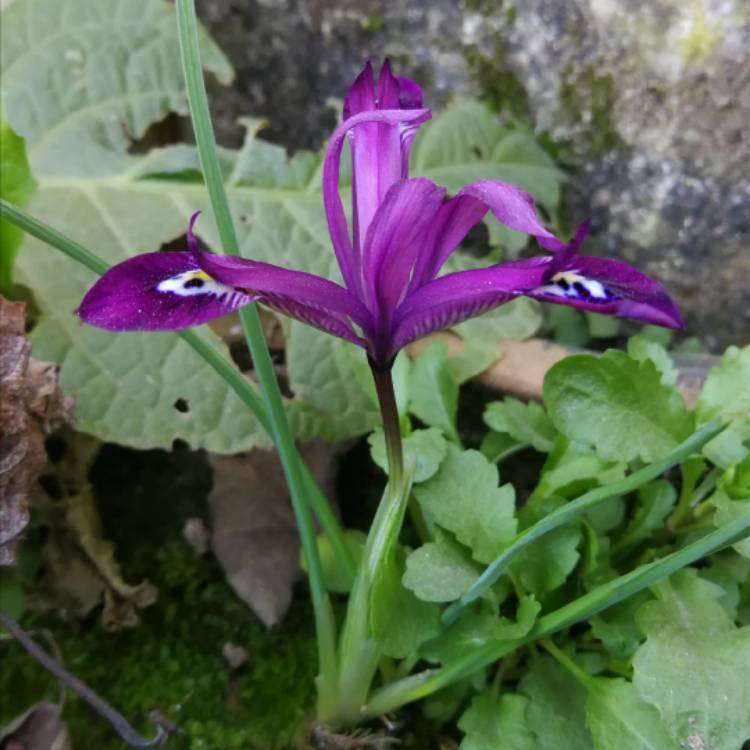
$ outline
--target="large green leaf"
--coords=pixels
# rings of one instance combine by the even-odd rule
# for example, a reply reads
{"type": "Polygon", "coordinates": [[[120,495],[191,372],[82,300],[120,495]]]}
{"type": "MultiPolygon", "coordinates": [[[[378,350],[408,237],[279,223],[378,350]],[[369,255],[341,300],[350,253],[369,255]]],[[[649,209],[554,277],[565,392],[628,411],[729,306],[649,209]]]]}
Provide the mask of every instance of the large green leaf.
{"type": "Polygon", "coordinates": [[[665,455],[690,434],[692,421],[679,394],[672,388],[661,383],[661,376],[650,358],[640,362],[620,352],[608,351],[599,358],[583,355],[568,357],[551,368],[544,379],[544,398],[550,417],[557,428],[569,438],[592,446],[603,459],[610,461],[631,461],[637,458],[649,462],[665,455]]]}
{"type": "MultiPolygon", "coordinates": [[[[163,0],[15,0],[3,13],[0,61],[9,122],[26,144],[38,191],[28,210],[113,263],[182,236],[191,212],[203,210],[196,231],[209,247],[220,250],[194,148],[183,144],[134,155],[129,146],[170,112],[187,112],[173,5],[163,0]]],[[[43,314],[32,336],[37,355],[60,363],[63,388],[76,396],[79,425],[102,438],[140,447],[169,445],[176,438],[217,451],[237,451],[267,441],[231,394],[176,336],[104,334],[79,324],[73,314],[93,277],[29,238],[19,252],[18,275],[33,291],[43,314]],[[191,403],[187,414],[172,408],[179,397],[191,403]]],[[[289,159],[285,150],[256,138],[260,121],[247,119],[247,138],[241,150],[220,153],[242,255],[339,279],[320,199],[320,155],[304,151],[289,159]]],[[[367,431],[378,421],[376,410],[355,375],[358,353],[349,345],[292,322],[287,357],[290,385],[296,396],[289,404],[297,434],[341,438],[367,431]]],[[[496,154],[488,162],[469,158],[446,144],[450,113],[425,127],[436,129],[423,159],[416,143],[413,154],[424,175],[440,181],[443,171],[463,180],[503,176],[502,163],[512,169],[534,151],[529,142],[519,152],[495,147],[511,134],[477,104],[496,154]]],[[[201,41],[204,67],[225,82],[231,78],[231,67],[216,46],[204,35],[201,41]]],[[[560,175],[550,166],[534,187],[538,198],[556,203],[560,175]]],[[[532,157],[541,163],[549,158],[541,151],[532,157]]],[[[466,112],[462,103],[454,112],[466,112]]]]}
{"type": "Polygon", "coordinates": [[[703,747],[715,750],[738,750],[750,736],[750,680],[750,627],[737,628],[718,601],[723,589],[698,577],[694,570],[683,570],[655,587],[657,600],[645,604],[638,612],[637,623],[648,639],[634,657],[634,682],[641,697],[656,706],[672,738],[682,747],[703,747]]]}

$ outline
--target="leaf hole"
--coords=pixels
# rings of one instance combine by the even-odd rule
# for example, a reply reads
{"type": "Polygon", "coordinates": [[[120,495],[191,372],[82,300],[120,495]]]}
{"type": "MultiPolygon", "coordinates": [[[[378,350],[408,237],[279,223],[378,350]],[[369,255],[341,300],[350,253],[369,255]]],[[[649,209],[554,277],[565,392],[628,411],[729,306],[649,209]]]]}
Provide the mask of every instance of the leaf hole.
{"type": "Polygon", "coordinates": [[[179,398],[174,402],[173,406],[178,412],[186,414],[190,412],[190,405],[189,401],[183,398],[179,398]]]}

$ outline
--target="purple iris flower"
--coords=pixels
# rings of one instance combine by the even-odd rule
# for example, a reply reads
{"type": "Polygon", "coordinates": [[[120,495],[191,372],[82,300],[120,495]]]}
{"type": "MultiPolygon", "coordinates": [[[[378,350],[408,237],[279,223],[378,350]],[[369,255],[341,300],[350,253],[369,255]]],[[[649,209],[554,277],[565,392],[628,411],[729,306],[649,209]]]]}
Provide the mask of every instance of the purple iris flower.
{"type": "Polygon", "coordinates": [[[659,283],[621,262],[576,254],[588,227],[584,221],[572,242],[563,243],[539,223],[531,196],[513,185],[485,179],[465,186],[448,199],[444,189],[424,178],[408,178],[409,147],[417,128],[432,115],[422,104],[421,90],[412,80],[394,76],[386,60],[376,82],[369,61],[346,94],[343,123],[333,132],[326,151],[323,170],[323,200],[332,242],[343,279],[343,286],[315,275],[250,260],[199,251],[192,232],[195,215],[189,225],[187,251],[150,253],[133,257],[109,269],[86,295],[78,312],[86,323],[112,330],[175,330],[200,324],[255,301],[365,348],[374,367],[385,370],[401,347],[431,332],[456,324],[522,295],[545,301],[673,328],[682,327],[680,314],[659,283]],[[489,210],[507,228],[531,235],[548,254],[483,268],[439,275],[446,259],[489,210]],[[347,141],[352,155],[352,225],[350,230],[339,192],[339,167],[342,150],[347,141]]]}

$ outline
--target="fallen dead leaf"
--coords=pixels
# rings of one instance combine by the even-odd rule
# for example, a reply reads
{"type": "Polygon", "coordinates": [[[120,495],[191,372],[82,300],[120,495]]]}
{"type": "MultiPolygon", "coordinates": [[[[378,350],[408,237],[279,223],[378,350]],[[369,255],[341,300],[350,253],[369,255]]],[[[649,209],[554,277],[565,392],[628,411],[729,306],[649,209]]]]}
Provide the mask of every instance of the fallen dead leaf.
{"type": "Polygon", "coordinates": [[[13,565],[16,561],[18,544],[29,519],[28,508],[31,489],[46,461],[44,439],[53,429],[69,420],[73,404],[72,399],[64,397],[58,388],[56,367],[52,364],[37,362],[30,357],[30,344],[25,337],[25,305],[11,302],[0,297],[0,565],[13,565]]]}
{"type": "MultiPolygon", "coordinates": [[[[291,601],[293,584],[299,576],[299,539],[282,468],[276,451],[256,450],[237,456],[211,456],[210,461],[214,471],[214,483],[208,499],[212,518],[212,547],[226,574],[228,581],[240,598],[247,603],[267,627],[274,625],[283,617],[291,601]]],[[[300,451],[325,495],[332,498],[338,455],[336,447],[321,441],[315,441],[301,447],[300,451]]]]}
{"type": "Polygon", "coordinates": [[[92,437],[80,433],[66,432],[66,446],[63,456],[51,469],[56,485],[62,493],[60,500],[53,500],[42,493],[37,494],[35,502],[40,524],[47,527],[48,535],[42,550],[45,576],[32,601],[37,609],[61,609],[83,618],[103,601],[102,622],[106,629],[113,631],[138,624],[138,610],[155,603],[158,591],[147,579],[133,586],[124,580],[115,556],[114,545],[105,538],[92,487],[88,480],[89,470],[99,450],[99,443],[92,437]]]}
{"type": "Polygon", "coordinates": [[[30,708],[3,728],[0,728],[0,750],[73,750],[67,727],[61,718],[62,707],[48,702],[40,702],[30,708]]]}

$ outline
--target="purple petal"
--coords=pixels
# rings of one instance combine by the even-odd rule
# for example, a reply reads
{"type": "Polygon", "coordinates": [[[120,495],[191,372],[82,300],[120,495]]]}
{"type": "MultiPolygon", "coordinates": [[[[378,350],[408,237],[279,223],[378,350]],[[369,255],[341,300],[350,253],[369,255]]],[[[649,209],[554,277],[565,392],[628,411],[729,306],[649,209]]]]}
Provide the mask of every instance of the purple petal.
{"type": "Polygon", "coordinates": [[[428,109],[409,110],[376,110],[360,113],[348,119],[334,131],[327,148],[323,168],[323,192],[324,206],[335,253],[347,287],[352,293],[362,294],[360,250],[364,243],[367,226],[391,184],[401,177],[404,141],[408,141],[416,128],[432,115],[428,109]],[[344,210],[338,191],[340,157],[344,142],[348,134],[358,127],[366,126],[373,123],[384,126],[389,131],[385,136],[386,149],[371,132],[355,142],[353,158],[353,175],[354,191],[356,195],[354,209],[354,248],[350,239],[344,210]],[[392,136],[396,133],[399,140],[399,147],[396,151],[392,136]]]}
{"type": "Polygon", "coordinates": [[[434,239],[431,252],[424,255],[415,270],[411,286],[412,291],[435,277],[447,258],[463,239],[471,228],[477,224],[489,208],[501,223],[513,230],[533,236],[543,248],[554,251],[563,251],[567,246],[541,225],[535,212],[533,198],[526,192],[511,184],[488,180],[482,180],[463,187],[452,199],[446,202],[433,230],[434,239]]]}
{"type": "Polygon", "coordinates": [[[367,302],[371,311],[380,318],[379,322],[387,324],[395,307],[403,296],[416,260],[423,248],[425,236],[441,207],[444,190],[425,178],[416,178],[397,182],[391,187],[377,211],[369,227],[363,253],[363,272],[367,302]]]}
{"type": "Polygon", "coordinates": [[[539,256],[505,264],[499,264],[486,268],[448,274],[429,282],[407,297],[396,312],[390,353],[391,357],[401,348],[411,341],[434,331],[451,326],[481,314],[510,300],[541,284],[553,258],[539,256]]]}
{"type": "Polygon", "coordinates": [[[576,256],[561,264],[555,258],[541,284],[536,288],[525,293],[529,296],[547,302],[566,305],[603,314],[671,328],[683,328],[683,322],[677,307],[665,292],[660,283],[624,263],[614,260],[588,256],[576,256]]]}
{"type": "Polygon", "coordinates": [[[149,331],[162,331],[177,330],[198,325],[231,312],[253,300],[251,295],[230,285],[224,285],[212,279],[203,272],[194,260],[191,252],[152,252],[136,256],[112,267],[98,280],[85,296],[77,313],[81,319],[93,326],[116,331],[140,330],[149,331]]]}
{"type": "Polygon", "coordinates": [[[346,93],[344,101],[343,114],[344,119],[348,119],[353,116],[362,112],[376,109],[375,92],[372,63],[368,60],[363,69],[349,88],[346,93]]]}
{"type": "Polygon", "coordinates": [[[371,316],[362,303],[345,289],[329,280],[312,274],[231,256],[224,256],[201,252],[195,256],[203,271],[218,282],[231,287],[242,289],[259,301],[289,316],[361,345],[362,341],[354,330],[350,321],[355,321],[367,334],[372,330],[371,316]]]}

